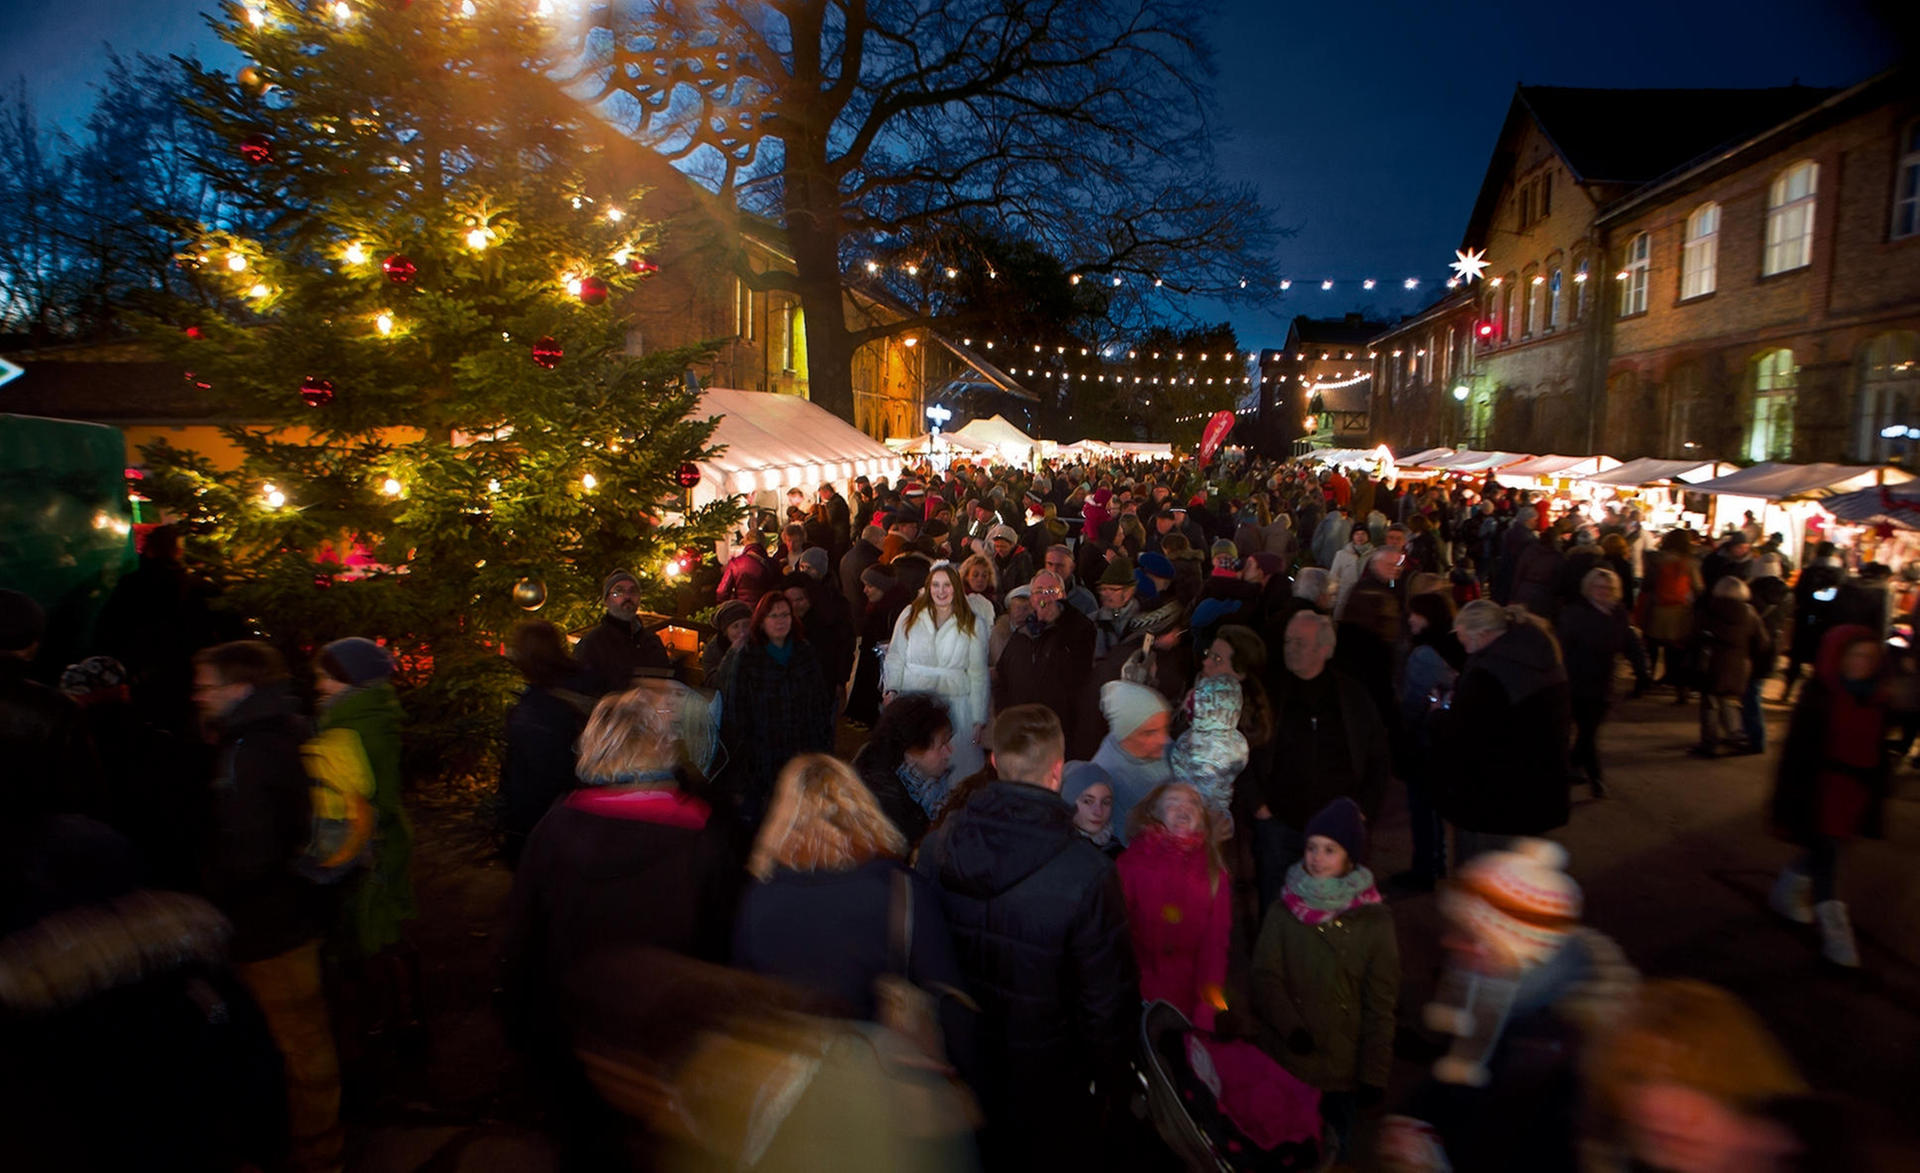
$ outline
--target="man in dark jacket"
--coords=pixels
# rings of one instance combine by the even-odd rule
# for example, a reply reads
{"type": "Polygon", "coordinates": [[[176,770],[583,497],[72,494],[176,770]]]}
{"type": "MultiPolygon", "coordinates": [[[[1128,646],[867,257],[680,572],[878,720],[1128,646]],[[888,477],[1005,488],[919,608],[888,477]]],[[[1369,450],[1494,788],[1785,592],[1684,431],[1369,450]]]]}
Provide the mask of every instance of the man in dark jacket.
{"type": "Polygon", "coordinates": [[[1253,811],[1254,847],[1263,909],[1280,895],[1288,869],[1305,854],[1304,828],[1315,813],[1338,796],[1352,798],[1370,819],[1377,815],[1391,776],[1390,743],[1381,717],[1365,686],[1332,667],[1337,637],[1331,618],[1310,610],[1297,613],[1287,622],[1279,664],[1270,666],[1268,685],[1274,711],[1271,745],[1275,768],[1259,781],[1258,807],[1253,811]]]}
{"type": "Polygon", "coordinates": [[[1002,710],[1023,704],[1042,704],[1056,712],[1071,744],[1077,745],[1078,708],[1092,667],[1095,631],[1092,621],[1064,603],[1064,588],[1057,576],[1044,571],[1032,578],[1030,599],[1034,610],[1025,623],[1015,628],[993,672],[992,690],[996,709],[1002,710]]]}
{"type": "Polygon", "coordinates": [[[1846,570],[1839,564],[1832,542],[1822,541],[1816,545],[1794,585],[1794,602],[1790,658],[1785,677],[1782,700],[1789,700],[1799,679],[1801,665],[1814,663],[1825,633],[1832,624],[1832,609],[1846,578],[1846,570]]]}
{"type": "Polygon", "coordinates": [[[768,591],[777,588],[781,571],[767,551],[762,536],[756,534],[741,551],[728,562],[716,591],[716,600],[723,602],[729,599],[737,599],[751,607],[756,606],[761,596],[768,591]]]}
{"type": "Polygon", "coordinates": [[[859,618],[864,615],[867,603],[862,576],[867,569],[880,561],[885,532],[879,526],[867,525],[861,532],[859,537],[838,563],[839,586],[848,606],[848,613],[857,627],[859,618]]]}
{"type": "Polygon", "coordinates": [[[1606,795],[1597,745],[1597,733],[1610,705],[1618,657],[1627,654],[1636,674],[1636,696],[1644,692],[1650,675],[1643,647],[1622,605],[1619,576],[1605,567],[1590,569],[1580,597],[1562,609],[1556,628],[1569,681],[1571,709],[1576,731],[1571,758],[1571,768],[1583,771],[1596,799],[1606,795]]]}
{"type": "Polygon", "coordinates": [[[285,1061],[289,1117],[296,1167],[324,1168],[338,1163],[343,1139],[339,1124],[339,1071],[321,979],[319,947],[324,925],[317,890],[296,871],[312,832],[309,781],[300,750],[310,731],[295,702],[281,655],[270,646],[256,641],[235,641],[205,650],[195,657],[195,702],[207,727],[218,735],[218,760],[212,788],[212,819],[203,871],[205,894],[234,926],[228,950],[237,975],[256,997],[285,1061]]]}
{"type": "Polygon", "coordinates": [[[1456,828],[1456,857],[1461,863],[1516,836],[1537,836],[1565,824],[1569,814],[1568,768],[1571,728],[1571,691],[1556,641],[1542,620],[1517,608],[1477,599],[1461,609],[1454,629],[1470,656],[1447,706],[1428,721],[1436,766],[1436,808],[1456,828]]]}
{"type": "Polygon", "coordinates": [[[1126,922],[1125,899],[1111,859],[1073,829],[1074,810],[1059,797],[1064,744],[1058,719],[1041,705],[1022,705],[1003,710],[992,726],[992,760],[999,777],[924,839],[915,866],[942,889],[944,911],[962,971],[980,1008],[980,1096],[988,1118],[982,1153],[987,1169],[1053,1169],[1077,1167],[1090,1151],[1101,1151],[1102,1108],[1128,1094],[1126,1065],[1139,1010],[1138,980],[1126,922]]]}
{"type": "Polygon", "coordinates": [[[602,693],[621,692],[633,687],[635,676],[673,676],[673,663],[662,641],[639,619],[639,584],[632,572],[622,569],[611,572],[603,582],[604,618],[578,641],[574,658],[593,679],[602,693]]]}

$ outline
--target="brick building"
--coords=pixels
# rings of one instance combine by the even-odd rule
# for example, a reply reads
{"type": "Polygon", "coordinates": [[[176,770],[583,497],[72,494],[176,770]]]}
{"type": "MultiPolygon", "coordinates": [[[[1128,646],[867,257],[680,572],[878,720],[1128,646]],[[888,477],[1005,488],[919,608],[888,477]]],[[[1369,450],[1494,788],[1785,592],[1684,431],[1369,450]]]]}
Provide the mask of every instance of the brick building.
{"type": "Polygon", "coordinates": [[[1472,341],[1481,310],[1478,290],[1456,289],[1425,310],[1410,316],[1368,342],[1373,359],[1372,398],[1372,443],[1386,443],[1399,454],[1437,446],[1486,447],[1490,428],[1492,396],[1488,391],[1473,399],[1476,352],[1472,341]]]}
{"type": "Polygon", "coordinates": [[[1341,318],[1319,319],[1300,316],[1293,319],[1283,349],[1261,351],[1257,365],[1261,392],[1258,402],[1258,443],[1267,451],[1284,455],[1299,446],[1364,447],[1371,432],[1371,395],[1372,365],[1368,342],[1386,326],[1354,312],[1341,318]]]}
{"type": "Polygon", "coordinates": [[[1880,435],[1885,428],[1920,424],[1920,73],[1895,71],[1830,96],[1726,149],[1713,153],[1612,203],[1596,220],[1609,265],[1606,448],[1614,454],[1873,463],[1908,457],[1911,440],[1880,435]]]}

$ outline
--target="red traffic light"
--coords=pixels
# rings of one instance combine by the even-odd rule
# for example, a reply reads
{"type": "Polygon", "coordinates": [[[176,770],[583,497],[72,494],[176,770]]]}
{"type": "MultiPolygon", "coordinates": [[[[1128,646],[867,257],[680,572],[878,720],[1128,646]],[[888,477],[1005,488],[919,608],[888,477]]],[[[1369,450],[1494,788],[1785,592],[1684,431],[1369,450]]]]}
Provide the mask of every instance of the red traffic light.
{"type": "Polygon", "coordinates": [[[1488,321],[1482,321],[1477,328],[1477,332],[1481,338],[1491,337],[1494,332],[1494,326],[1492,322],[1488,321]]]}

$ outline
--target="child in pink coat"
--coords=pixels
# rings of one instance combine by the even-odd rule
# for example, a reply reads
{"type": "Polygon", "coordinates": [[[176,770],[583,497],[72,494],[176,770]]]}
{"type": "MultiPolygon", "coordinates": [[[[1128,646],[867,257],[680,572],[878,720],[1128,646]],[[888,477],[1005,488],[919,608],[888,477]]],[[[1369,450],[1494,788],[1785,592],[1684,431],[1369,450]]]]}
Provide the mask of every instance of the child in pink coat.
{"type": "Polygon", "coordinates": [[[1193,785],[1172,781],[1155,788],[1133,810],[1127,850],[1115,861],[1123,888],[1144,1000],[1163,999],[1179,1009],[1198,1028],[1211,1030],[1223,998],[1229,940],[1231,887],[1218,847],[1216,816],[1193,785]]]}

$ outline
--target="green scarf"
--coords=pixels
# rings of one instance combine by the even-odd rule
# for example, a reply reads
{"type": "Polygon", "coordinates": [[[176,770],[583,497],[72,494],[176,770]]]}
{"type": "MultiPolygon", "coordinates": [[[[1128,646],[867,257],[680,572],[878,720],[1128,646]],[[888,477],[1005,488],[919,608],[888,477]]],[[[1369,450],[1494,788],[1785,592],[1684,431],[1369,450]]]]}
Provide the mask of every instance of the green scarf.
{"type": "Polygon", "coordinates": [[[1295,862],[1287,873],[1283,895],[1284,901],[1291,912],[1305,924],[1315,924],[1343,913],[1356,905],[1381,902],[1370,869],[1357,865],[1344,875],[1332,877],[1314,877],[1306,873],[1303,862],[1295,862]]]}

